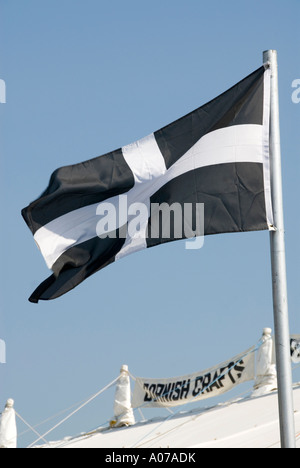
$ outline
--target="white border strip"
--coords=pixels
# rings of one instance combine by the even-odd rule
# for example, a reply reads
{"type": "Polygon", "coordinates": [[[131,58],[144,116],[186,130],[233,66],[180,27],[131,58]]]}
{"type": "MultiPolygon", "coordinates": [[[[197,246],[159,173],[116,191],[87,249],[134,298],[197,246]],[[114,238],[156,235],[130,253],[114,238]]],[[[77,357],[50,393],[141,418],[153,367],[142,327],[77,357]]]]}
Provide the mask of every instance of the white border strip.
{"type": "Polygon", "coordinates": [[[270,154],[269,138],[270,130],[269,126],[270,124],[270,91],[271,69],[267,68],[264,74],[264,98],[263,121],[263,138],[262,143],[264,174],[264,184],[265,196],[266,210],[267,222],[270,230],[274,230],[273,212],[272,205],[271,191],[270,154]]]}

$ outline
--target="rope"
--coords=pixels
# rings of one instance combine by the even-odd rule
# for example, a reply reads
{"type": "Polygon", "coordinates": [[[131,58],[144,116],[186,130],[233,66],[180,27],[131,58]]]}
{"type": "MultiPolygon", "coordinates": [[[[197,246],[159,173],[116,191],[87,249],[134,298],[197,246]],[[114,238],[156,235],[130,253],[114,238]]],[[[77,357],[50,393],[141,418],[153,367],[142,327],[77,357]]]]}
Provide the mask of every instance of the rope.
{"type": "MultiPolygon", "coordinates": [[[[75,403],[69,407],[63,410],[62,410],[54,415],[49,417],[33,426],[34,429],[43,425],[58,417],[77,406],[86,401],[86,397],[84,400],[81,400],[75,403]]],[[[30,431],[31,428],[30,428],[18,434],[18,438],[19,438],[26,434],[30,431]]]]}
{"type": "Polygon", "coordinates": [[[48,444],[48,441],[42,436],[28,423],[15,411],[16,416],[31,430],[38,436],[39,436],[40,439],[39,440],[41,439],[48,444]]]}
{"type": "Polygon", "coordinates": [[[26,448],[32,448],[36,443],[42,439],[45,440],[44,437],[51,433],[54,430],[60,426],[74,415],[84,407],[96,398],[102,393],[108,389],[112,386],[119,380],[119,375],[118,377],[105,387],[88,399],[86,402],[81,405],[74,411],[57,424],[51,429],[45,433],[26,448]]]}

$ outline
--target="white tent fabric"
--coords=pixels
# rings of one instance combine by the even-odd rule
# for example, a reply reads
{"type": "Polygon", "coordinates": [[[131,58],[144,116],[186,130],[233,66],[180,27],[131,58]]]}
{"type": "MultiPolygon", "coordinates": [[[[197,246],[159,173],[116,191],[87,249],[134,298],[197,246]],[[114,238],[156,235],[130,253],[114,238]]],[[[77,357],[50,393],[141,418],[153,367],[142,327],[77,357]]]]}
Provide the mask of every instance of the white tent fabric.
{"type": "Polygon", "coordinates": [[[17,448],[17,437],[16,416],[14,408],[13,410],[14,401],[11,399],[9,399],[6,404],[6,406],[2,414],[0,422],[0,448],[8,448],[13,449],[17,448]]]}
{"type": "MultiPolygon", "coordinates": [[[[131,427],[116,429],[100,428],[92,433],[58,441],[41,447],[46,448],[129,448],[209,448],[280,448],[279,418],[278,411],[278,396],[276,391],[260,397],[240,399],[222,404],[209,408],[204,408],[187,412],[181,412],[171,418],[156,418],[145,422],[141,422],[131,427]]],[[[300,448],[300,384],[295,384],[294,389],[295,423],[297,448],[300,448]]]]}
{"type": "Polygon", "coordinates": [[[271,335],[272,331],[270,328],[265,328],[263,332],[263,344],[259,349],[257,353],[256,372],[256,377],[254,385],[254,391],[252,395],[254,397],[263,395],[269,392],[277,389],[277,375],[276,366],[274,362],[274,351],[273,353],[274,342],[271,335]]]}
{"type": "Polygon", "coordinates": [[[130,379],[128,371],[128,366],[123,365],[121,369],[121,373],[116,386],[114,408],[114,419],[111,423],[111,426],[115,427],[130,426],[135,424],[135,420],[131,403],[131,398],[130,379]]]}
{"type": "MultiPolygon", "coordinates": [[[[277,382],[276,367],[274,361],[274,341],[271,335],[272,329],[264,329],[262,338],[257,346],[256,376],[253,392],[246,398],[224,403],[208,408],[201,408],[197,410],[171,413],[165,418],[159,418],[135,424],[131,399],[130,383],[128,366],[122,366],[120,376],[113,382],[116,386],[114,408],[114,418],[110,423],[110,427],[106,425],[88,433],[75,437],[67,437],[63,440],[48,443],[38,446],[32,443],[30,447],[45,448],[137,448],[145,447],[196,448],[204,447],[219,448],[274,448],[280,446],[277,382]],[[123,426],[134,426],[129,428],[123,426]]],[[[297,447],[300,448],[300,383],[294,385],[295,421],[297,447]]],[[[291,355],[298,360],[299,350],[299,336],[291,350],[291,355]]]]}

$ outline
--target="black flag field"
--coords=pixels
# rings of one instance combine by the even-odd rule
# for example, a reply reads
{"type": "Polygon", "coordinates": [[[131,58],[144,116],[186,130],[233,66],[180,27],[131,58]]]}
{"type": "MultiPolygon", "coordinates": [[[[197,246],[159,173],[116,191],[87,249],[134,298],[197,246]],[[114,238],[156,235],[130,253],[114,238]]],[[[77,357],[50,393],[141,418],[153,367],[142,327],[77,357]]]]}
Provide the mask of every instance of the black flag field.
{"type": "Polygon", "coordinates": [[[273,229],[270,187],[269,151],[270,72],[268,68],[261,67],[223,94],[185,116],[148,136],[112,152],[81,163],[57,169],[52,175],[47,188],[38,199],[22,210],[22,214],[52,274],[34,291],[29,300],[35,302],[57,298],[72,289],[95,272],[133,252],[174,240],[212,234],[273,229]],[[204,214],[200,223],[200,213],[204,214]]]}

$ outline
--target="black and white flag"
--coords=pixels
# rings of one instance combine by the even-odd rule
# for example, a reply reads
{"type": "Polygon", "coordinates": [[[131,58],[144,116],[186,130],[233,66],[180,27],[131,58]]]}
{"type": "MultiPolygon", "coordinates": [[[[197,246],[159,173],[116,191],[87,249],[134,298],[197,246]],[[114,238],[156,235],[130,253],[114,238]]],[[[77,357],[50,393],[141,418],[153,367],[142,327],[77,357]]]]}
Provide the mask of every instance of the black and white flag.
{"type": "Polygon", "coordinates": [[[34,237],[48,266],[54,273],[34,291],[29,300],[33,302],[57,298],[72,289],[95,272],[133,252],[177,239],[211,234],[272,229],[273,221],[272,215],[269,161],[269,127],[270,73],[269,68],[261,67],[220,96],[178,120],[134,143],[112,152],[85,162],[57,169],[52,175],[47,189],[38,199],[22,210],[22,214],[34,237]],[[163,207],[167,207],[168,216],[162,216],[163,207]],[[199,222],[202,213],[203,221],[199,222]]]}

